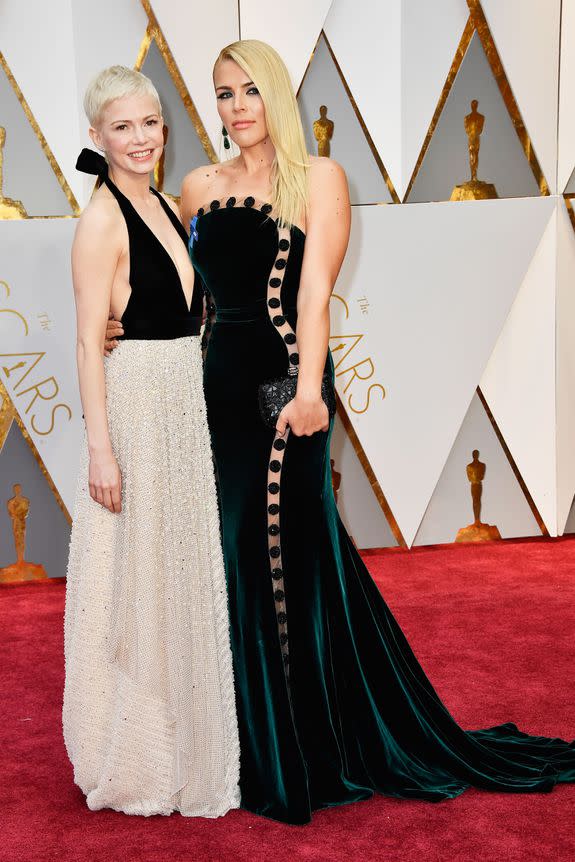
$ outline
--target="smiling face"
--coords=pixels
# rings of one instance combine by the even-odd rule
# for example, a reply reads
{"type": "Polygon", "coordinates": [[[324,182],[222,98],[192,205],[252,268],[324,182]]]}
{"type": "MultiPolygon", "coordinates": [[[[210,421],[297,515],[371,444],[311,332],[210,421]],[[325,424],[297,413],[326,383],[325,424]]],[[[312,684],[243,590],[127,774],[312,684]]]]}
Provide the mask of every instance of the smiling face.
{"type": "Polygon", "coordinates": [[[163,122],[157,101],[149,94],[135,94],[114,100],[103,109],[97,127],[90,130],[90,134],[96,146],[105,151],[109,164],[113,169],[141,174],[146,174],[153,170],[161,155],[164,143],[163,122]]]}
{"type": "Polygon", "coordinates": [[[227,59],[217,63],[214,72],[214,81],[219,115],[231,139],[241,148],[248,148],[265,141],[268,135],[265,118],[265,109],[259,92],[247,74],[234,61],[227,59]]]}

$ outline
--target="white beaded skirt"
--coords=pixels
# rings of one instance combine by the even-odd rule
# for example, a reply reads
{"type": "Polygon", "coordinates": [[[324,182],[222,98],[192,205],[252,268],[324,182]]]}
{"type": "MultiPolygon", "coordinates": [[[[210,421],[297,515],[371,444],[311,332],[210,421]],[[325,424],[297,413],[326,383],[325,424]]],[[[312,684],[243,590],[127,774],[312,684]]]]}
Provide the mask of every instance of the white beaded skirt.
{"type": "Polygon", "coordinates": [[[88,486],[88,453],[84,446],[76,499],[68,568],[65,621],[66,675],[63,712],[64,737],[76,780],[92,810],[110,808],[134,815],[168,814],[176,810],[187,816],[216,817],[239,805],[239,748],[229,632],[228,609],[214,474],[202,383],[200,338],[191,337],[162,341],[124,341],[105,362],[108,416],[113,448],[122,473],[122,513],[112,514],[90,498],[88,486]]]}

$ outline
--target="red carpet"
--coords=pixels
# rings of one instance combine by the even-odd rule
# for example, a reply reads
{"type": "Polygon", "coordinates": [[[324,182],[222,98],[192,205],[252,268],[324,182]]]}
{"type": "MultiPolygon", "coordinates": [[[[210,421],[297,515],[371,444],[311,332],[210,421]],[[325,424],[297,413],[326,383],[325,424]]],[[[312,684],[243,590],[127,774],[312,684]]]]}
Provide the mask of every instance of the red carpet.
{"type": "MultiPolygon", "coordinates": [[[[455,800],[434,804],[378,798],[317,814],[310,826],[289,828],[237,810],[217,821],[187,820],[181,817],[134,818],[112,812],[89,812],[72,780],[72,772],[62,744],[60,710],[63,681],[62,638],[63,583],[47,583],[0,588],[0,623],[3,632],[2,677],[1,815],[0,860],[8,862],[91,862],[98,859],[107,862],[189,862],[277,862],[286,858],[316,862],[411,862],[415,860],[458,862],[542,862],[575,859],[575,786],[561,786],[549,795],[508,796],[469,791],[455,800]]],[[[573,672],[575,617],[575,539],[551,541],[508,542],[480,548],[470,546],[383,552],[365,559],[425,668],[457,720],[468,729],[511,721],[530,732],[572,738],[575,734],[575,685],[573,672]]]]}

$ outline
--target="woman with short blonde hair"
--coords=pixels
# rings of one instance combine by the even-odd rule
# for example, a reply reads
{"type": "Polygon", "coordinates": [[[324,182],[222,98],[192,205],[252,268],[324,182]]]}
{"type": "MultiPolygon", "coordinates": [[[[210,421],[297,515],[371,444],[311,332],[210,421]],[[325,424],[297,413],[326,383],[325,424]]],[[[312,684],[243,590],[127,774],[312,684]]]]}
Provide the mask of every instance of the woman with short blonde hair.
{"type": "Polygon", "coordinates": [[[228,617],[216,495],[202,383],[200,341],[202,300],[186,250],[187,238],[174,204],[150,187],[148,179],[163,150],[163,123],[158,95],[150,79],[123,66],[105,69],[88,88],[85,101],[92,140],[106,156],[84,149],[77,168],[99,177],[101,184],[79,220],[71,254],[77,312],[77,350],[79,381],[86,426],[86,439],[77,492],[68,569],[65,622],[66,673],[63,715],[64,738],[76,780],[92,809],[110,808],[137,815],[180,813],[187,816],[219,817],[238,805],[239,756],[228,617]],[[109,308],[125,327],[121,344],[108,359],[101,356],[109,308]]]}

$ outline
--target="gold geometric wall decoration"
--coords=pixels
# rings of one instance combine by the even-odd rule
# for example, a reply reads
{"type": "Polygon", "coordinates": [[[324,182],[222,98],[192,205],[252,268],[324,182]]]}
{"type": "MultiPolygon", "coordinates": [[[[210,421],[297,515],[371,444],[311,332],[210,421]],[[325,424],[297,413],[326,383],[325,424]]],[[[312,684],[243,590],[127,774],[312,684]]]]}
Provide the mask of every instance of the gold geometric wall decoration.
{"type": "Polygon", "coordinates": [[[148,17],[149,23],[141,44],[134,67],[137,71],[141,70],[154,40],[185,108],[194,127],[198,137],[209,160],[216,164],[219,160],[199,115],[172,53],[167,43],[160,26],[150,4],[149,0],[141,0],[144,9],[148,17]]]}
{"type": "Polygon", "coordinates": [[[488,417],[505,454],[512,470],[522,491],[536,521],[543,536],[549,537],[549,531],[532,497],[517,465],[494,417],[486,399],[480,387],[477,387],[477,394],[488,417]]]}
{"type": "MultiPolygon", "coordinates": [[[[538,183],[541,194],[548,195],[549,189],[538,162],[505,74],[482,9],[478,0],[468,0],[470,15],[460,42],[404,198],[407,201],[455,78],[472,37],[477,32],[529,163],[538,183]]],[[[207,134],[148,0],[142,0],[149,22],[134,68],[141,69],[153,40],[162,57],[209,160],[217,164],[218,157],[207,134]]],[[[12,403],[4,387],[0,381],[0,451],[13,422],[17,423],[69,523],[71,518],[35,446],[12,403]]],[[[407,544],[396,521],[342,404],[338,402],[338,413],[388,522],[399,545],[405,548],[407,544]]],[[[0,64],[9,80],[75,215],[79,215],[80,208],[0,51],[0,64]]],[[[401,202],[370,135],[326,35],[322,30],[318,39],[323,36],[352,106],[394,202],[401,202]]],[[[478,393],[543,534],[549,534],[479,388],[478,393]]],[[[575,231],[575,213],[570,199],[566,195],[565,202],[575,231]]]]}
{"type": "Polygon", "coordinates": [[[575,232],[575,212],[572,201],[572,197],[568,195],[564,195],[564,199],[567,210],[572,226],[575,232]]]}
{"type": "Polygon", "coordinates": [[[324,41],[356,117],[365,137],[378,168],[381,173],[392,199],[393,203],[401,203],[393,183],[387,171],[380,155],[374,143],[341,68],[324,30],[322,30],[319,35],[300,84],[298,88],[296,96],[299,96],[307,76],[320,42],[323,38],[324,41]]]}
{"type": "Polygon", "coordinates": [[[337,395],[337,412],[343,426],[348,436],[372,489],[398,545],[404,549],[408,548],[407,543],[395,518],[379,482],[371,466],[368,458],[361,444],[346,410],[340,399],[337,395]]]}
{"type": "MultiPolygon", "coordinates": [[[[58,182],[67,199],[74,216],[79,216],[81,209],[55,158],[53,153],[36,120],[2,52],[0,50],[0,66],[9,82],[24,112],[28,121],[34,132],[58,182]]],[[[46,216],[24,216],[28,218],[71,218],[67,215],[55,216],[46,216]]]]}
{"type": "Polygon", "coordinates": [[[484,13],[479,0],[467,0],[470,13],[422,146],[406,191],[404,202],[408,201],[433,136],[462,63],[473,37],[477,33],[502,98],[540,191],[540,195],[550,195],[550,190],[539,163],[510,85],[484,13]]]}
{"type": "Polygon", "coordinates": [[[11,399],[9,393],[0,379],[0,397],[1,401],[0,414],[0,453],[3,447],[13,422],[16,423],[55,498],[69,525],[72,525],[72,518],[36,446],[11,399]]]}
{"type": "Polygon", "coordinates": [[[9,398],[4,397],[0,395],[1,400],[0,407],[0,452],[1,452],[13,422],[15,419],[15,410],[9,398]]]}
{"type": "Polygon", "coordinates": [[[4,146],[6,138],[6,131],[4,127],[0,126],[0,219],[20,219],[27,218],[27,213],[21,201],[11,199],[4,196],[3,191],[3,179],[4,173],[3,169],[4,163],[4,146]]]}

